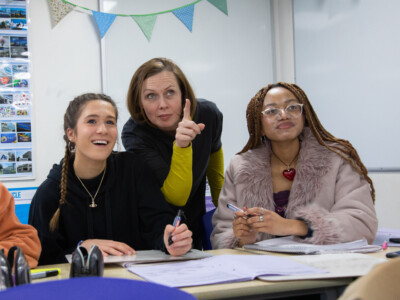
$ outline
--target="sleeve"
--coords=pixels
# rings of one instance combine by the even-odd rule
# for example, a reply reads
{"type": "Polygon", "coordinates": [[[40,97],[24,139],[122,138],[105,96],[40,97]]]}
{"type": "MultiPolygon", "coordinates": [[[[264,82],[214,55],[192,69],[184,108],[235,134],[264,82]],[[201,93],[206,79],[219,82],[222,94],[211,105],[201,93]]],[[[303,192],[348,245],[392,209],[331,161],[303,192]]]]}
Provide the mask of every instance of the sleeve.
{"type": "Polygon", "coordinates": [[[128,151],[132,152],[134,149],[134,135],[133,130],[135,126],[135,123],[131,117],[130,117],[123,127],[122,133],[121,135],[122,143],[126,151],[128,151]]]}
{"type": "Polygon", "coordinates": [[[232,224],[234,217],[234,212],[230,210],[227,206],[228,203],[238,206],[237,199],[237,195],[235,187],[234,176],[234,170],[232,162],[231,162],[225,174],[224,182],[219,198],[219,204],[213,216],[212,220],[213,230],[210,237],[213,250],[214,249],[229,248],[234,248],[238,243],[238,239],[234,236],[232,224]]]}
{"type": "Polygon", "coordinates": [[[134,129],[136,125],[135,121],[131,117],[126,123],[123,128],[122,135],[122,141],[126,151],[133,152],[137,154],[145,160],[147,164],[155,175],[160,188],[163,186],[164,182],[167,177],[170,170],[170,158],[164,157],[151,145],[143,141],[138,137],[134,133],[134,129]]]}
{"type": "Polygon", "coordinates": [[[213,102],[214,107],[215,123],[215,131],[213,135],[212,147],[211,148],[211,153],[215,153],[215,152],[219,151],[222,146],[221,138],[223,126],[223,116],[222,112],[218,109],[216,105],[213,102]]]}
{"type": "Polygon", "coordinates": [[[173,148],[173,152],[171,162],[171,166],[167,177],[163,183],[161,190],[167,202],[173,205],[178,206],[184,206],[188,202],[189,196],[191,192],[193,179],[192,178],[192,157],[193,159],[192,150],[192,143],[188,148],[183,148],[177,147],[174,142],[173,148]]]}
{"type": "Polygon", "coordinates": [[[4,249],[7,256],[9,248],[17,245],[23,252],[31,268],[33,268],[37,266],[41,250],[41,245],[36,230],[31,226],[20,223],[15,213],[15,206],[13,198],[4,185],[0,184],[0,202],[1,200],[0,209],[0,249],[4,249]]]}
{"type": "Polygon", "coordinates": [[[172,224],[174,217],[175,217],[173,209],[167,204],[159,188],[157,187],[153,174],[145,168],[142,168],[146,171],[140,173],[135,176],[138,180],[136,182],[136,186],[139,202],[140,230],[147,249],[152,249],[161,250],[165,252],[166,250],[163,239],[164,231],[167,224],[172,224]]]}
{"type": "Polygon", "coordinates": [[[207,172],[208,183],[210,187],[211,192],[212,200],[215,206],[218,207],[218,200],[221,189],[223,185],[224,179],[224,159],[222,147],[217,151],[210,155],[210,160],[207,168],[207,172]]]}
{"type": "Polygon", "coordinates": [[[42,252],[38,264],[43,265],[59,263],[66,263],[67,261],[65,255],[72,252],[73,249],[67,249],[65,238],[57,231],[53,232],[50,231],[49,224],[51,219],[58,207],[59,194],[55,188],[56,183],[49,183],[48,179],[42,183],[37,190],[32,200],[29,213],[29,224],[35,227],[38,232],[39,238],[42,245],[42,252]]]}
{"type": "Polygon", "coordinates": [[[309,238],[304,239],[307,242],[317,244],[328,244],[346,242],[366,238],[371,244],[375,237],[378,225],[377,218],[372,198],[370,191],[370,187],[366,180],[355,171],[348,162],[342,161],[336,176],[334,186],[334,202],[331,208],[327,209],[317,203],[323,203],[324,199],[318,199],[315,203],[299,208],[295,213],[295,218],[306,220],[313,231],[313,235],[309,238]]]}

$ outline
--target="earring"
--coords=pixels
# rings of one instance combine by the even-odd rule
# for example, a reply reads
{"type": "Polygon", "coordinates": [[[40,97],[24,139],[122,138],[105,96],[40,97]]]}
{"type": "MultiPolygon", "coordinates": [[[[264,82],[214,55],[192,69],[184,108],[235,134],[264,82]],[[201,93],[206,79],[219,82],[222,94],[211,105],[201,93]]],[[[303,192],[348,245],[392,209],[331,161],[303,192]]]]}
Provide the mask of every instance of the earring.
{"type": "Polygon", "coordinates": [[[75,152],[75,144],[70,141],[68,141],[68,148],[71,153],[75,152]]]}

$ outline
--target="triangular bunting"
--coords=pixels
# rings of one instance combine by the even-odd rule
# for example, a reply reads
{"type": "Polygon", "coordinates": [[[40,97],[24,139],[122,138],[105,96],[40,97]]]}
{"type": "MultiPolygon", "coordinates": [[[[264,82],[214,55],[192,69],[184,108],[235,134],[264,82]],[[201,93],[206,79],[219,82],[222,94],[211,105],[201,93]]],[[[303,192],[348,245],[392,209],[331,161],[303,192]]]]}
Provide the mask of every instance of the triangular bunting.
{"type": "Polygon", "coordinates": [[[51,23],[53,28],[57,25],[59,21],[67,15],[70,11],[74,9],[74,5],[62,2],[62,0],[48,0],[49,10],[50,8],[51,23]]]}
{"type": "Polygon", "coordinates": [[[173,14],[188,28],[190,32],[192,32],[192,28],[194,9],[194,4],[188,6],[186,6],[172,11],[173,14]]]}
{"type": "Polygon", "coordinates": [[[114,21],[117,15],[115,14],[111,14],[94,11],[92,9],[92,13],[95,19],[100,32],[101,37],[102,39],[114,21]]]}
{"type": "Polygon", "coordinates": [[[157,15],[150,15],[146,16],[131,16],[138,25],[139,26],[146,37],[148,41],[150,41],[152,33],[157,17],[157,15]]]}
{"type": "Polygon", "coordinates": [[[228,15],[227,2],[226,0],[208,0],[208,2],[209,2],[216,7],[225,14],[228,15]]]}

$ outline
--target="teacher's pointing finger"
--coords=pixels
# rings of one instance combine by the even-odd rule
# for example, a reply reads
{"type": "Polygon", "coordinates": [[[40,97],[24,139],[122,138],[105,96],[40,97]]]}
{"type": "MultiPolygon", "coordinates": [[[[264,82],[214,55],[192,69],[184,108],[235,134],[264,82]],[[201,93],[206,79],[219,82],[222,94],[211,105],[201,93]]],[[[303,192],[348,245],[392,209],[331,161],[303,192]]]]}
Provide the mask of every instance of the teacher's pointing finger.
{"type": "Polygon", "coordinates": [[[185,105],[183,111],[183,120],[192,120],[191,117],[190,111],[191,109],[191,103],[189,99],[186,99],[185,101],[185,105]]]}

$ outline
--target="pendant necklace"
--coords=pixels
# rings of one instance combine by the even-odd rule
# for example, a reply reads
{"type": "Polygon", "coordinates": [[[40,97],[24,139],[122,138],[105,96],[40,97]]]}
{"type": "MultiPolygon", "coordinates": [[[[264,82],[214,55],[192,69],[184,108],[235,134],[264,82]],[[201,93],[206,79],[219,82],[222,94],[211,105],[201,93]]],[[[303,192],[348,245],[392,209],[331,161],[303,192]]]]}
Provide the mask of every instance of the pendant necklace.
{"type": "Polygon", "coordinates": [[[89,203],[89,207],[93,208],[97,207],[97,204],[95,203],[95,199],[99,191],[106,173],[106,166],[105,166],[101,180],[96,192],[94,196],[92,196],[92,195],[81,180],[76,174],[76,176],[83,187],[89,195],[92,201],[90,205],[89,203]]]}
{"type": "Polygon", "coordinates": [[[289,164],[287,164],[283,161],[273,152],[272,148],[271,146],[271,151],[274,156],[281,162],[286,166],[286,168],[282,173],[285,178],[291,181],[293,181],[296,173],[296,171],[295,169],[290,167],[291,164],[298,158],[300,150],[300,146],[299,149],[299,150],[296,155],[293,159],[289,164]]]}

